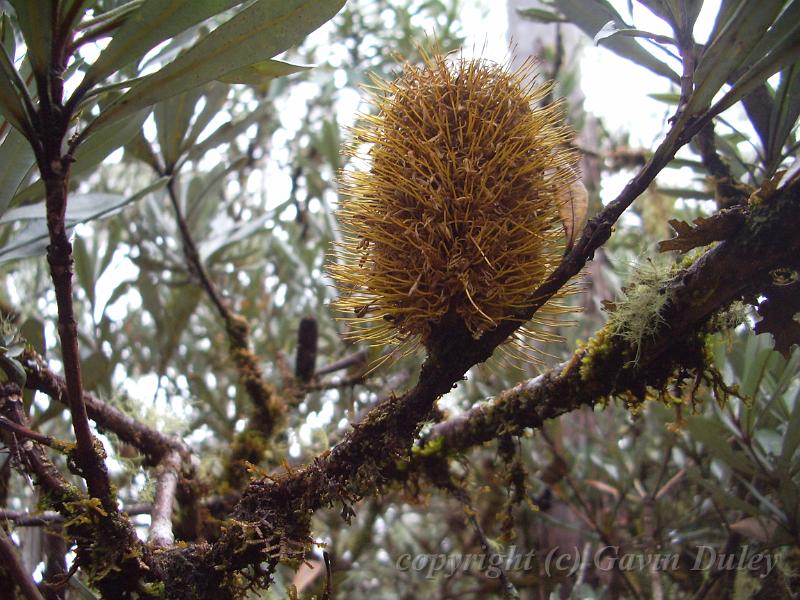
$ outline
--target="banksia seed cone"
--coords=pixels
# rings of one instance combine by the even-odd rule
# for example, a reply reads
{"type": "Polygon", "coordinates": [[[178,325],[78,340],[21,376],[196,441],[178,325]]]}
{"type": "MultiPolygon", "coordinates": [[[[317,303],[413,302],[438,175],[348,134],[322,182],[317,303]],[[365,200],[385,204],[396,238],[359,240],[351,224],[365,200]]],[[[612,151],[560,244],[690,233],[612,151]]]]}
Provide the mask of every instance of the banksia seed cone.
{"type": "Polygon", "coordinates": [[[337,212],[346,237],[337,248],[340,262],[329,268],[341,294],[335,306],[350,313],[355,337],[377,343],[422,342],[426,347],[458,318],[476,338],[527,304],[532,293],[556,267],[564,249],[564,235],[559,210],[575,181],[575,155],[564,147],[571,134],[562,124],[559,106],[535,107],[550,88],[529,84],[530,63],[514,73],[486,60],[447,60],[443,55],[426,56],[422,66],[405,65],[402,75],[392,82],[376,79],[372,99],[378,112],[363,117],[363,124],[355,127],[349,152],[356,157],[362,144],[367,144],[369,171],[349,170],[342,174],[343,199],[337,212]]]}

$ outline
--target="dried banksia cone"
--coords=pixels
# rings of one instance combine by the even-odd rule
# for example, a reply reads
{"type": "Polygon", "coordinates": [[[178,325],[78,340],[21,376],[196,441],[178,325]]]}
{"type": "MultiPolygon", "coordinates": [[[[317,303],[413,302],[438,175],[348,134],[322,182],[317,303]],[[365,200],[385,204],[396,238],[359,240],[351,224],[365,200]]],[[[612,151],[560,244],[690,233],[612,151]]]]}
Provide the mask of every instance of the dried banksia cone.
{"type": "MultiPolygon", "coordinates": [[[[557,266],[566,244],[562,213],[576,183],[575,155],[565,147],[572,134],[562,124],[560,106],[536,107],[550,88],[530,83],[531,63],[514,72],[487,60],[448,59],[442,55],[425,56],[422,66],[407,65],[395,81],[374,80],[371,96],[377,113],[362,117],[362,124],[355,127],[349,151],[355,158],[366,148],[366,170],[349,169],[342,174],[342,200],[338,213],[346,238],[337,248],[339,262],[329,268],[341,295],[334,305],[349,313],[354,337],[376,343],[420,342],[427,347],[459,319],[476,338],[529,303],[531,294],[557,266]]],[[[533,332],[534,337],[549,339],[553,337],[533,332]]],[[[537,315],[547,314],[547,305],[537,315]]]]}

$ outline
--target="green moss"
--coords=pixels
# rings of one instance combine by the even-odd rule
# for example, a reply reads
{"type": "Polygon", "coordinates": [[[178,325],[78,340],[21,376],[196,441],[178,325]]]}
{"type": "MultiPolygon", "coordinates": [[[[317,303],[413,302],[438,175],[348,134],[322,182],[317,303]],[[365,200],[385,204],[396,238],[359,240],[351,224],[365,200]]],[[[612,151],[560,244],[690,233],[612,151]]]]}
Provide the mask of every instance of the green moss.
{"type": "Polygon", "coordinates": [[[412,448],[412,454],[416,456],[426,457],[438,454],[444,449],[444,438],[439,437],[431,440],[424,445],[424,446],[412,448]]]}
{"type": "Polygon", "coordinates": [[[622,290],[621,297],[610,316],[608,325],[614,334],[631,343],[636,352],[633,362],[638,363],[641,347],[646,339],[653,337],[664,322],[663,312],[671,300],[671,296],[665,284],[674,276],[678,269],[677,265],[672,265],[649,259],[635,268],[629,285],[622,290]]]}

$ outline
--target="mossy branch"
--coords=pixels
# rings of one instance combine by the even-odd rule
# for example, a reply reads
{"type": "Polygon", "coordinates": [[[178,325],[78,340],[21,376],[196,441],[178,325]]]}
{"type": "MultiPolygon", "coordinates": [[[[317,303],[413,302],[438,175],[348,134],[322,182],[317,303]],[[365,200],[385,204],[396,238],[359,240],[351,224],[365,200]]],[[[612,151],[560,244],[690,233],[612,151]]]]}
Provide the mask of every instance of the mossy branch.
{"type": "MultiPolygon", "coordinates": [[[[677,152],[703,126],[703,119],[678,123],[648,163],[615,200],[587,225],[582,236],[552,275],[535,291],[527,308],[516,319],[503,322],[476,340],[463,322],[454,322],[445,335],[430,340],[430,352],[414,388],[398,398],[393,396],[378,405],[334,447],[303,468],[249,484],[219,540],[209,545],[172,549],[161,554],[160,567],[171,574],[165,591],[168,597],[211,598],[232,590],[231,573],[265,563],[268,569],[250,575],[252,582],[268,583],[271,570],[279,560],[300,559],[310,543],[310,517],[318,508],[340,506],[345,520],[353,515],[352,503],[363,497],[375,494],[400,462],[405,460],[420,425],[432,411],[435,401],[459,382],[470,367],[489,358],[495,348],[578,273],[609,236],[613,224],[677,152]]],[[[699,367],[706,360],[702,345],[690,341],[710,315],[744,293],[748,282],[756,282],[800,250],[798,240],[791,228],[800,216],[797,184],[752,208],[746,224],[733,237],[705,254],[683,276],[669,283],[673,308],[664,309],[664,324],[653,340],[648,340],[641,352],[646,361],[633,366],[630,345],[607,334],[605,342],[609,347],[578,351],[565,370],[549,371],[530,389],[511,390],[502,401],[446,426],[455,433],[447,434],[470,445],[497,436],[498,427],[517,422],[519,427],[538,427],[545,419],[558,416],[579,406],[598,402],[616,390],[644,391],[647,385],[666,381],[677,364],[699,367]],[[580,369],[586,355],[592,358],[592,370],[580,369]]]]}
{"type": "Polygon", "coordinates": [[[229,464],[225,471],[229,486],[240,487],[247,479],[244,461],[259,463],[269,447],[269,441],[276,432],[286,410],[286,403],[274,386],[267,382],[257,357],[252,350],[249,325],[244,318],[231,309],[212,280],[201,258],[182,210],[175,187],[175,173],[165,173],[171,177],[167,185],[167,192],[175,214],[188,270],[198,281],[222,320],[228,340],[230,356],[235,366],[240,384],[250,399],[252,406],[252,412],[247,429],[258,434],[262,439],[255,449],[251,444],[242,452],[236,452],[245,446],[244,441],[240,439],[229,459],[229,464]]]}

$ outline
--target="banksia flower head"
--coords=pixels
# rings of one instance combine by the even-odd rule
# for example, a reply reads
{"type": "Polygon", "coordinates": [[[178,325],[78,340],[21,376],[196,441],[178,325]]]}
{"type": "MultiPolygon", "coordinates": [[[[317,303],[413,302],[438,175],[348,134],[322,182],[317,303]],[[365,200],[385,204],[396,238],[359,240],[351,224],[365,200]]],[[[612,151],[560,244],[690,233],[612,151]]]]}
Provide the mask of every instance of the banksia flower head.
{"type": "Polygon", "coordinates": [[[341,190],[344,197],[337,212],[346,237],[337,249],[339,262],[329,268],[341,295],[334,305],[350,314],[354,337],[377,343],[420,342],[427,347],[459,318],[476,338],[529,303],[531,294],[557,266],[564,249],[564,229],[559,212],[577,178],[573,168],[577,157],[564,147],[571,134],[561,123],[560,106],[536,107],[551,88],[530,83],[531,63],[515,71],[485,60],[452,59],[437,54],[425,55],[422,66],[405,65],[402,74],[392,82],[375,78],[371,94],[377,113],[365,116],[354,129],[349,151],[356,158],[365,147],[368,170],[349,169],[342,174],[341,190]]]}

